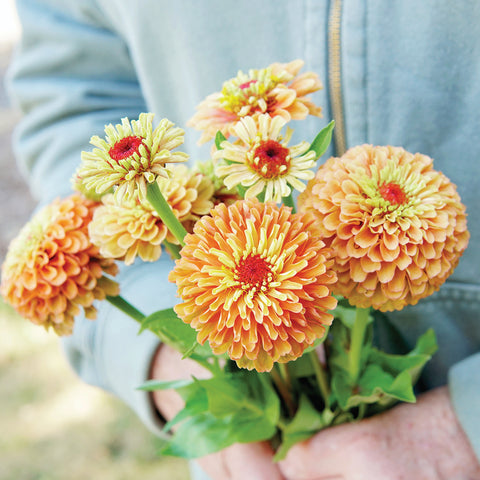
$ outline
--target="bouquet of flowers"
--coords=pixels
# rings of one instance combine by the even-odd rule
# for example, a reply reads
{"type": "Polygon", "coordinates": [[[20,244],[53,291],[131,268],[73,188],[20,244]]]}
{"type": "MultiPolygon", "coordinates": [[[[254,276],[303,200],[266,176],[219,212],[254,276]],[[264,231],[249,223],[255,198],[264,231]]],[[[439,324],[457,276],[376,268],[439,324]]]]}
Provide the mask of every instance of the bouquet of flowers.
{"type": "Polygon", "coordinates": [[[421,336],[413,350],[405,354],[387,353],[375,346],[374,325],[385,321],[383,312],[402,309],[435,292],[451,274],[468,243],[465,209],[454,186],[443,174],[433,169],[432,159],[422,154],[412,154],[399,147],[362,145],[327,161],[314,173],[316,162],[325,152],[332,137],[333,121],[323,128],[312,141],[290,145],[292,134],[287,122],[322,114],[308,96],[322,87],[316,73],[301,73],[302,60],[238,74],[200,104],[189,125],[202,131],[201,143],[212,141],[212,159],[189,168],[182,164],[189,156],[175,149],[183,143],[184,131],[165,118],[153,127],[153,114],[144,113],[136,120],[123,119],[121,124],[105,126],[105,138],[91,137],[92,151],[82,153],[81,162],[72,182],[77,192],[44,208],[23,229],[11,245],[2,270],[1,294],[22,316],[61,335],[71,334],[77,314],[95,319],[95,300],[108,300],[138,321],[142,330],[151,330],[164,342],[207,369],[209,377],[167,382],[149,381],[140,389],[176,389],[185,400],[185,407],[164,429],[176,428],[163,447],[163,453],[190,458],[203,456],[238,442],[271,441],[280,460],[292,445],[327,427],[378,413],[399,401],[415,402],[414,386],[423,367],[437,348],[433,330],[421,336]],[[180,302],[173,308],[147,314],[119,295],[116,260],[131,265],[136,258],[153,263],[162,255],[162,246],[176,261],[168,279],[176,284],[180,302]],[[300,192],[296,206],[292,192],[300,192]]]}

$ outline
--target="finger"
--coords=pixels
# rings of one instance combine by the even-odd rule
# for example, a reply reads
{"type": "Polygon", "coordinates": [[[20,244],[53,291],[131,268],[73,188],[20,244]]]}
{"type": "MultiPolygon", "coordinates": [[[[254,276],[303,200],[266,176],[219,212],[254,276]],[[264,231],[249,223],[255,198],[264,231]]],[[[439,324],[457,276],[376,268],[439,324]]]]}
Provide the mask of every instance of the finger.
{"type": "Polygon", "coordinates": [[[289,451],[286,458],[279,463],[280,470],[288,480],[334,480],[348,478],[348,459],[345,454],[345,446],[348,445],[348,438],[343,438],[347,435],[348,426],[336,427],[323,431],[306,441],[293,446],[289,451]]]}
{"type": "Polygon", "coordinates": [[[206,456],[195,461],[205,473],[209,476],[211,480],[231,480],[230,471],[227,467],[226,460],[224,456],[224,451],[220,451],[206,456]]]}
{"type": "Polygon", "coordinates": [[[250,444],[237,444],[225,450],[226,465],[230,470],[230,480],[242,480],[246,479],[253,480],[285,480],[278,467],[273,461],[273,451],[269,444],[265,442],[250,444]]]}
{"type": "Polygon", "coordinates": [[[270,446],[266,443],[241,444],[236,444],[221,451],[199,459],[198,462],[202,469],[210,476],[212,480],[242,480],[246,479],[251,480],[286,480],[280,472],[278,467],[273,461],[273,452],[270,446]]]}

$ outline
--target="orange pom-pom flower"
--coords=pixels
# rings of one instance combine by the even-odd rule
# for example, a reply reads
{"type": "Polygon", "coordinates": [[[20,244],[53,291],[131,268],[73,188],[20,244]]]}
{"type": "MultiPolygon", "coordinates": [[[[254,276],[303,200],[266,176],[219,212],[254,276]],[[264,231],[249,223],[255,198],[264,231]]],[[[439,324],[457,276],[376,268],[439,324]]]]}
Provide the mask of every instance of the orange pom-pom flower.
{"type": "Polygon", "coordinates": [[[467,229],[465,208],[453,184],[441,173],[434,170],[432,159],[422,154],[412,154],[399,147],[363,145],[350,149],[340,158],[331,158],[322,166],[299,199],[300,210],[312,212],[316,216],[322,237],[335,254],[335,269],[339,279],[333,291],[348,298],[352,305],[365,308],[371,306],[382,311],[398,310],[431,294],[439,288],[453,271],[468,243],[469,235],[467,229]]]}
{"type": "MultiPolygon", "coordinates": [[[[102,197],[102,204],[96,209],[89,227],[90,240],[100,249],[101,256],[123,260],[127,266],[132,264],[137,256],[146,261],[152,262],[158,260],[161,254],[161,244],[165,240],[171,243],[178,243],[174,236],[170,233],[156,211],[148,201],[139,196],[136,200],[124,200],[120,202],[116,202],[113,194],[107,194],[102,197]]],[[[156,181],[165,197],[174,214],[188,231],[192,231],[194,223],[203,215],[208,214],[213,205],[212,199],[214,192],[213,184],[209,178],[200,173],[189,170],[185,165],[166,167],[170,178],[158,177],[156,181]]]]}
{"type": "Polygon", "coordinates": [[[118,269],[113,260],[105,259],[98,254],[98,249],[89,241],[88,228],[96,203],[79,194],[75,194],[65,199],[56,201],[39,211],[12,242],[2,269],[1,294],[23,317],[47,329],[51,327],[58,335],[68,335],[72,333],[75,317],[80,313],[82,307],[86,317],[92,319],[96,317],[96,310],[93,305],[94,299],[104,299],[106,295],[118,295],[118,284],[103,274],[115,275],[118,269]]]}
{"type": "Polygon", "coordinates": [[[179,296],[184,301],[174,308],[180,318],[198,331],[197,340],[203,344],[207,339],[215,354],[227,353],[241,367],[263,371],[271,370],[275,362],[286,362],[300,356],[306,348],[325,334],[325,326],[331,323],[332,315],[326,312],[336,307],[336,299],[330,295],[330,286],[337,279],[331,268],[330,252],[319,237],[319,232],[311,215],[293,214],[289,208],[269,203],[263,204],[254,199],[239,201],[228,207],[222,204],[211,211],[211,216],[202,217],[195,225],[193,234],[187,235],[181,256],[169,278],[177,284],[179,296]]]}

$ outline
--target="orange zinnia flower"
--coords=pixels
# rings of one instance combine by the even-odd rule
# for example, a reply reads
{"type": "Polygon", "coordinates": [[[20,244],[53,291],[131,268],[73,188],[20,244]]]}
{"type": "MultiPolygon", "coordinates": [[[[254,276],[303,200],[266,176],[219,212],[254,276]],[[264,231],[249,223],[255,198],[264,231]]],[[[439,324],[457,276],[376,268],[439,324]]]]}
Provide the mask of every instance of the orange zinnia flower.
{"type": "Polygon", "coordinates": [[[461,202],[455,186],[441,173],[434,170],[432,159],[422,154],[412,154],[399,147],[376,147],[365,145],[349,149],[341,158],[331,158],[320,169],[299,199],[300,210],[314,212],[326,243],[335,253],[335,268],[339,278],[333,292],[346,296],[353,305],[361,307],[371,306],[382,311],[398,310],[431,294],[441,286],[456,266],[468,243],[465,207],[461,202]]]}
{"type": "Polygon", "coordinates": [[[170,275],[170,280],[176,283],[183,302],[175,307],[176,314],[197,330],[200,344],[208,340],[214,354],[227,353],[241,367],[263,371],[270,371],[274,362],[285,362],[299,357],[308,346],[324,335],[326,325],[330,325],[333,316],[326,311],[336,307],[336,299],[330,295],[330,286],[337,279],[331,268],[330,251],[319,238],[319,232],[311,215],[293,214],[289,208],[269,203],[260,203],[256,200],[241,200],[229,206],[219,205],[196,223],[193,234],[187,235],[181,258],[170,275]]]}
{"type": "Polygon", "coordinates": [[[267,113],[271,116],[281,116],[287,121],[305,119],[309,114],[321,117],[321,108],[316,106],[307,96],[321,89],[322,85],[317,75],[311,71],[298,75],[305,62],[296,60],[286,64],[275,63],[265,69],[251,70],[246,74],[240,71],[236,77],[224,83],[222,91],[211,94],[197,106],[197,112],[190,120],[187,125],[203,131],[199,143],[204,143],[215,137],[216,133],[220,131],[227,137],[232,133],[231,128],[242,118],[248,116],[255,117],[260,114],[267,113]]]}
{"type": "Polygon", "coordinates": [[[88,237],[88,225],[97,204],[77,193],[61,201],[57,200],[40,211],[22,230],[16,239],[12,240],[2,271],[1,294],[23,317],[47,329],[51,327],[59,335],[67,335],[72,333],[75,316],[79,314],[82,306],[86,317],[92,319],[96,317],[96,310],[93,305],[94,299],[104,299],[106,295],[118,295],[118,284],[102,275],[106,273],[114,275],[118,272],[113,260],[101,258],[97,248],[93,246],[88,237]]]}

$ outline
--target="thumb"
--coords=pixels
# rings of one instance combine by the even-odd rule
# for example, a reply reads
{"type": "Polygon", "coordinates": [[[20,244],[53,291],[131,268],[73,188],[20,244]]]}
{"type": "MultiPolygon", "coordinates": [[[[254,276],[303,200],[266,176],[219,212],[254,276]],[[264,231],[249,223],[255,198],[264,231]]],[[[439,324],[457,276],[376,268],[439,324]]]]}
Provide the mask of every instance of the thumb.
{"type": "Polygon", "coordinates": [[[345,446],[348,442],[342,440],[344,433],[343,428],[335,427],[320,432],[308,440],[294,445],[289,451],[285,459],[279,462],[280,472],[289,480],[340,480],[346,478],[343,467],[349,459],[345,457],[345,446]]]}

